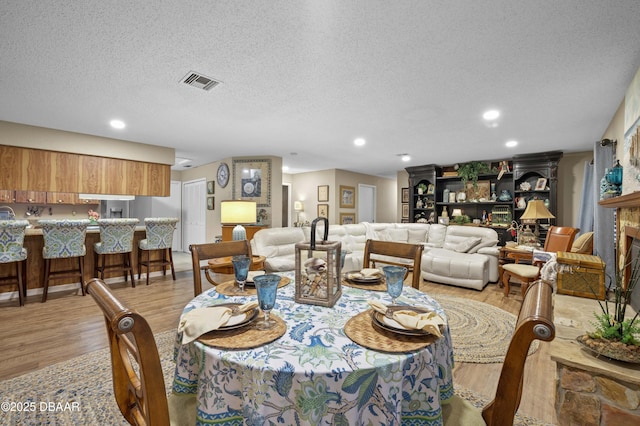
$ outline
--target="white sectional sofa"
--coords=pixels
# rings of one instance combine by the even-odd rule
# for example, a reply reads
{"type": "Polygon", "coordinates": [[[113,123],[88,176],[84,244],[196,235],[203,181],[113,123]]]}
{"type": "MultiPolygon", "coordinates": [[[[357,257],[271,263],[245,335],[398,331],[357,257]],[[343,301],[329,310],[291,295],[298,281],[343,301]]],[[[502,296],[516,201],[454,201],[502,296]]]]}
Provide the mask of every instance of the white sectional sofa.
{"type": "MultiPolygon", "coordinates": [[[[347,225],[330,225],[327,241],[341,241],[341,248],[348,252],[343,270],[358,270],[363,267],[364,247],[367,239],[383,240],[423,244],[424,248],[421,269],[422,278],[426,280],[480,290],[490,282],[498,282],[498,236],[495,230],[483,227],[413,223],[362,223],[347,225]]],[[[303,228],[269,228],[258,231],[251,241],[252,253],[266,256],[265,266],[268,271],[287,271],[295,269],[295,244],[299,242],[310,241],[311,227],[303,228]]],[[[323,224],[316,228],[316,241],[321,241],[324,235],[323,224]]]]}

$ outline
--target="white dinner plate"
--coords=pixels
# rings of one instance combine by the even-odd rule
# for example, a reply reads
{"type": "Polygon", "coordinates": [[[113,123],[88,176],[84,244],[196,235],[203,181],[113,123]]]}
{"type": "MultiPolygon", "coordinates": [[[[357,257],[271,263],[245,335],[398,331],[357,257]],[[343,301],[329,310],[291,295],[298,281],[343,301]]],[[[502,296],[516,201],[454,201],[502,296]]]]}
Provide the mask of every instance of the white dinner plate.
{"type": "Polygon", "coordinates": [[[355,283],[362,284],[376,284],[382,281],[382,277],[380,275],[371,277],[371,276],[367,277],[362,274],[358,271],[352,271],[350,272],[346,272],[344,275],[346,279],[355,283]]]}

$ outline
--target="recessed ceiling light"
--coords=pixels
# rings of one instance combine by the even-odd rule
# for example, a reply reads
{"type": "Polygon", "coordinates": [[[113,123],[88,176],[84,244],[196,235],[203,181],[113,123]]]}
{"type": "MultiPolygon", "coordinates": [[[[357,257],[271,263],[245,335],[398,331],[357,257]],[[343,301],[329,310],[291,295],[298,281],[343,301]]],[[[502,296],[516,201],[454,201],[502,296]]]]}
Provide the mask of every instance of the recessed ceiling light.
{"type": "Polygon", "coordinates": [[[518,145],[518,142],[514,140],[510,140],[505,143],[505,146],[510,148],[514,147],[518,145]]]}
{"type": "Polygon", "coordinates": [[[411,156],[408,154],[404,153],[402,154],[398,154],[403,162],[407,162],[411,160],[411,156]]]}
{"type": "Polygon", "coordinates": [[[111,120],[110,123],[111,127],[115,128],[116,129],[122,129],[126,127],[126,125],[122,120],[114,119],[115,120],[111,120]]]}
{"type": "Polygon", "coordinates": [[[488,110],[483,114],[483,118],[486,120],[490,120],[489,121],[497,119],[500,115],[500,112],[497,110],[488,110]]]}
{"type": "Polygon", "coordinates": [[[357,146],[362,146],[366,144],[366,142],[364,138],[357,138],[354,140],[354,144],[357,146]]]}

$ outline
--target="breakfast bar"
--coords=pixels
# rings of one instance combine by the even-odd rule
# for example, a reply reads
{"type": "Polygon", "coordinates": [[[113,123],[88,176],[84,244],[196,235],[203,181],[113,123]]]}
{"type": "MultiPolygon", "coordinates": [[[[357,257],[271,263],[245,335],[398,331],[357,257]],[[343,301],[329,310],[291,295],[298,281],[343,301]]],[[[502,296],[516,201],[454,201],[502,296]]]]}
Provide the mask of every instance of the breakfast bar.
{"type": "MultiPolygon", "coordinates": [[[[43,236],[42,229],[36,226],[27,228],[24,244],[27,250],[28,255],[27,260],[27,266],[26,289],[31,290],[42,288],[44,262],[43,257],[43,236]]],[[[86,281],[94,277],[94,244],[100,241],[100,232],[98,226],[89,226],[87,230],[85,243],[86,247],[86,253],[84,261],[84,279],[86,281]]],[[[144,225],[138,225],[135,230],[133,244],[133,270],[137,272],[138,259],[137,258],[137,250],[138,242],[146,237],[146,234],[144,225]]],[[[55,270],[62,269],[68,269],[77,265],[76,259],[59,259],[53,267],[55,270]]],[[[66,278],[61,278],[52,281],[50,285],[50,293],[52,287],[67,284],[78,283],[72,279],[66,278]]],[[[13,272],[11,265],[0,264],[0,277],[10,276],[13,272]]],[[[105,279],[112,277],[121,276],[122,274],[116,271],[105,271],[105,279]]],[[[10,287],[1,287],[0,292],[16,291],[10,287]]],[[[107,260],[107,265],[114,263],[117,259],[112,257],[107,260]]],[[[160,253],[152,253],[152,260],[156,256],[160,257],[160,253]]]]}

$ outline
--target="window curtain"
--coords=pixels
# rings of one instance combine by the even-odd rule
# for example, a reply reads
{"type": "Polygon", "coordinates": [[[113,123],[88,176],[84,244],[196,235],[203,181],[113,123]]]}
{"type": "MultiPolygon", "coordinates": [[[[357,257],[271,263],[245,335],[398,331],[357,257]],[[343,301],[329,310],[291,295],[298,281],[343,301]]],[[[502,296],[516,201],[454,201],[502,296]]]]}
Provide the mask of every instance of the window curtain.
{"type": "Polygon", "coordinates": [[[598,255],[606,264],[606,277],[615,277],[615,252],[616,248],[615,231],[615,209],[611,208],[604,208],[598,204],[600,191],[600,183],[605,174],[605,169],[613,167],[616,144],[612,142],[604,145],[599,141],[595,143],[594,152],[594,161],[592,185],[592,193],[594,200],[594,219],[593,223],[594,239],[594,254],[598,255]]]}
{"type": "Polygon", "coordinates": [[[594,212],[599,200],[599,179],[598,182],[598,192],[594,191],[594,162],[584,162],[584,172],[582,190],[582,196],[581,203],[578,215],[578,220],[579,234],[583,234],[594,230],[594,212]]]}

